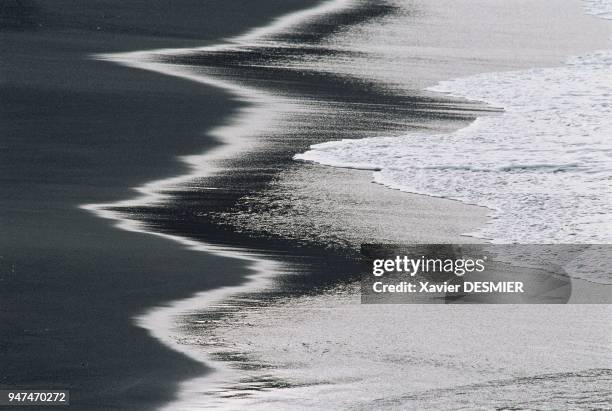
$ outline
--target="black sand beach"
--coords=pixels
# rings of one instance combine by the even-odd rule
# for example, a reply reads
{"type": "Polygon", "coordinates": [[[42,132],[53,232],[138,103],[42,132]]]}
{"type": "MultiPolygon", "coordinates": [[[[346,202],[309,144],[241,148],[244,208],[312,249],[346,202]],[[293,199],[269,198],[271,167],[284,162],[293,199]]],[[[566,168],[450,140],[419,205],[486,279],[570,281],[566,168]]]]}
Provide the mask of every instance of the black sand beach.
{"type": "MultiPolygon", "coordinates": [[[[324,231],[313,233],[298,227],[281,235],[271,230],[243,230],[240,219],[250,219],[270,212],[283,216],[283,204],[268,203],[260,209],[256,199],[259,193],[268,188],[281,173],[305,166],[292,160],[293,155],[307,149],[310,144],[341,138],[357,138],[388,134],[400,134],[410,130],[453,128],[474,119],[476,114],[491,111],[479,105],[427,96],[414,89],[412,94],[386,89],[382,84],[328,73],[278,67],[286,58],[338,58],[338,51],[317,46],[319,42],[337,30],[394,12],[391,6],[365,3],[360,6],[330,14],[292,33],[283,33],[273,39],[288,44],[285,48],[276,45],[196,52],[192,54],[170,56],[153,52],[154,60],[173,66],[187,66],[212,78],[258,89],[289,102],[287,110],[290,115],[280,119],[263,104],[260,113],[262,119],[270,117],[276,119],[271,128],[262,128],[252,123],[241,124],[240,117],[232,123],[255,148],[223,160],[222,170],[211,177],[190,179],[183,185],[172,187],[168,198],[153,205],[138,202],[118,207],[106,201],[102,209],[116,212],[122,218],[139,222],[146,230],[244,250],[257,250],[268,259],[280,262],[289,267],[290,275],[275,278],[278,290],[258,296],[258,300],[236,301],[229,312],[262,304],[281,296],[309,294],[358,277],[361,268],[355,247],[324,231]],[[293,113],[291,103],[297,103],[303,109],[293,113]]],[[[452,228],[461,224],[447,224],[445,241],[458,240],[458,232],[452,228]]],[[[222,313],[216,312],[202,317],[195,315],[198,321],[214,321],[222,313]]],[[[470,219],[470,215],[451,210],[452,220],[470,219]]],[[[439,219],[446,211],[438,210],[435,217],[439,219]]],[[[206,289],[193,287],[194,292],[206,289]]],[[[420,210],[413,210],[421,218],[420,210]]]]}
{"type": "Polygon", "coordinates": [[[177,382],[206,372],[203,366],[165,347],[131,322],[131,317],[149,307],[202,290],[241,282],[245,264],[185,249],[166,240],[117,230],[107,222],[77,208],[81,204],[129,197],[133,186],[183,170],[175,156],[201,151],[211,144],[202,131],[219,123],[240,105],[218,89],[194,86],[182,80],[90,59],[92,53],[200,45],[239,33],[289,11],[311,5],[312,1],[208,2],[205,8],[198,1],[152,2],[5,1],[0,8],[1,50],[0,132],[2,136],[2,231],[0,251],[1,311],[1,388],[70,388],[72,405],[81,409],[121,408],[145,409],[173,400],[177,382]]]}
{"type": "MultiPolygon", "coordinates": [[[[185,323],[172,331],[204,361],[211,358],[226,360],[242,371],[269,366],[250,354],[260,348],[264,353],[273,338],[253,339],[262,345],[241,344],[241,335],[248,335],[249,324],[240,321],[251,313],[274,311],[274,298],[315,294],[329,286],[354,279],[355,245],[362,241],[385,240],[386,228],[395,224],[395,241],[470,241],[459,234],[482,222],[482,216],[472,209],[440,200],[415,201],[415,196],[391,192],[381,187],[368,189],[367,172],[347,172],[296,163],[291,157],[314,143],[338,139],[401,134],[417,130],[446,130],[457,128],[492,109],[424,94],[418,88],[436,78],[476,72],[513,69],[540,64],[557,64],[557,59],[593,40],[581,35],[565,47],[540,53],[547,40],[535,43],[517,26],[512,37],[503,32],[486,40],[484,46],[448,52],[439,67],[435,51],[454,41],[455,31],[468,38],[477,35],[464,33],[461,19],[449,18],[448,30],[442,30],[430,41],[433,58],[418,59],[410,74],[414,89],[396,89],[383,82],[316,68],[315,61],[349,62],[359,51],[331,47],[325,40],[355,24],[363,24],[370,15],[373,19],[391,16],[397,11],[386,3],[358,3],[354,8],[326,14],[312,22],[293,27],[291,32],[268,36],[256,43],[215,48],[143,53],[137,56],[106,56],[111,60],[201,82],[238,85],[230,91],[248,102],[256,89],[265,93],[252,99],[251,109],[235,117],[230,126],[214,132],[217,137],[228,142],[228,154],[212,176],[194,173],[178,183],[157,186],[169,196],[153,205],[146,198],[125,204],[100,206],[121,218],[136,221],[149,230],[215,244],[260,250],[266,258],[292,266],[293,275],[275,278],[276,286],[271,293],[254,293],[224,302],[220,311],[211,312],[205,297],[180,301],[167,312],[181,316],[185,323]],[[222,315],[235,333],[217,353],[214,341],[224,336],[210,331],[222,315]],[[248,140],[247,149],[231,151],[232,137],[248,140]],[[489,59],[490,46],[498,52],[489,59]],[[521,43],[533,47],[524,53],[521,43]]],[[[228,397],[289,387],[289,383],[274,378],[274,370],[260,378],[225,381],[221,392],[228,397]]],[[[524,20],[525,32],[538,31],[560,33],[568,26],[564,20],[542,29],[536,18],[524,20]]],[[[196,379],[182,400],[207,401],[200,388],[207,383],[196,379]]],[[[517,10],[498,3],[483,13],[489,18],[517,10]]],[[[166,320],[166,332],[177,319],[158,310],[150,318],[166,320]]],[[[267,334],[281,333],[287,325],[279,324],[267,334]]],[[[556,317],[538,311],[534,316],[548,317],[553,325],[556,317]]],[[[467,14],[473,10],[464,2],[460,11],[467,14]]],[[[314,339],[329,350],[321,338],[336,339],[329,335],[314,339]]],[[[412,330],[417,339],[427,327],[412,330]]],[[[156,329],[155,319],[148,322],[149,329],[156,329]]],[[[309,330],[308,323],[293,331],[309,330]]],[[[302,346],[298,345],[292,353],[300,353],[302,346]]],[[[451,7],[438,5],[448,13],[451,7]]],[[[290,332],[289,343],[295,342],[290,332]]]]}
{"type": "MultiPolygon", "coordinates": [[[[80,408],[120,407],[147,408],[172,400],[179,381],[204,373],[204,367],[168,349],[132,324],[132,317],[150,307],[186,297],[195,292],[239,283],[248,271],[244,263],[189,250],[166,240],[120,230],[76,207],[83,204],[112,201],[132,197],[132,188],[151,180],[183,172],[177,156],[200,152],[214,144],[204,133],[242,105],[221,90],[154,73],[127,68],[90,58],[92,54],[159,48],[202,46],[265,24],[266,20],[315,3],[307,1],[277,1],[232,3],[214,2],[204,8],[197,2],[135,4],[131,3],[30,2],[8,1],[2,7],[2,191],[2,384],[3,388],[70,388],[72,403],[80,408]]],[[[227,165],[233,171],[214,182],[220,187],[233,187],[212,197],[194,190],[177,195],[181,200],[153,212],[132,209],[161,231],[219,243],[279,252],[295,265],[310,255],[307,289],[339,280],[338,276],[355,274],[342,256],[319,245],[308,247],[269,236],[252,238],[201,216],[204,209],[211,217],[233,208],[239,199],[264,187],[276,173],[290,165],[292,155],[316,141],[329,140],[347,121],[338,111],[327,132],[294,136],[271,151],[263,145],[264,151],[227,165]],[[332,261],[342,262],[348,274],[335,272],[332,261]]],[[[375,128],[363,122],[344,133],[360,132],[355,137],[387,128],[395,121],[403,119],[393,126],[397,131],[439,103],[425,98],[404,98],[382,92],[362,93],[363,85],[324,75],[309,76],[290,70],[248,69],[249,65],[279,56],[279,49],[188,58],[188,62],[223,69],[228,77],[239,76],[260,85],[275,77],[273,93],[305,93],[312,99],[327,99],[336,107],[349,103],[366,107],[365,114],[381,114],[395,105],[401,107],[375,128]]],[[[387,5],[340,14],[285,41],[313,43],[336,30],[391,11],[387,5]]],[[[302,127],[318,119],[305,118],[302,127]]],[[[302,54],[307,50],[281,51],[302,54]]]]}
{"type": "MultiPolygon", "coordinates": [[[[133,322],[135,317],[154,307],[162,307],[200,292],[243,283],[252,270],[248,262],[194,250],[164,238],[122,230],[78,206],[95,204],[125,221],[135,221],[146,231],[237,249],[239,253],[256,252],[284,266],[289,276],[278,277],[275,290],[246,300],[243,307],[264,306],[276,295],[307,295],[356,278],[359,272],[355,244],[363,240],[381,240],[365,231],[351,238],[335,228],[348,216],[375,231],[389,212],[388,225],[404,219],[421,223],[402,235],[412,241],[468,241],[459,235],[485,219],[483,210],[442,200],[425,200],[370,184],[365,173],[333,170],[292,161],[293,155],[307,149],[311,144],[340,139],[404,134],[408,131],[455,130],[480,115],[497,112],[492,108],[420,92],[421,82],[444,76],[452,62],[436,73],[423,73],[437,64],[433,57],[415,73],[414,89],[400,91],[378,80],[300,66],[301,61],[343,61],[360,53],[323,44],[333,35],[370,20],[392,15],[398,10],[389,2],[356,2],[356,7],[337,11],[248,47],[195,50],[268,23],[275,17],[319,3],[314,1],[210,2],[130,2],[26,2],[14,0],[0,9],[2,45],[1,121],[2,147],[2,243],[0,251],[2,388],[70,388],[72,404],[80,408],[146,409],[168,404],[177,397],[180,383],[208,373],[205,365],[169,348],[133,322]],[[226,147],[231,155],[218,161],[219,170],[213,176],[195,177],[169,188],[163,201],[120,203],[139,196],[134,187],[172,176],[188,175],[190,170],[178,157],[210,151],[226,147]],[[171,48],[194,48],[194,53],[151,53],[151,62],[210,79],[200,84],[160,72],[130,68],[100,58],[100,54],[171,48]],[[287,176],[306,175],[303,185],[317,194],[275,189],[287,176]],[[249,147],[238,154],[218,142],[224,137],[243,137],[249,147]],[[251,103],[248,89],[274,97],[260,105],[251,103]],[[213,85],[215,81],[231,83],[248,90],[242,95],[213,85]],[[311,218],[318,205],[327,219],[311,218]],[[369,212],[382,220],[361,217],[369,212]],[[259,120],[272,119],[262,127],[259,120]]],[[[466,58],[479,71],[517,59],[506,55],[495,62],[466,58]]],[[[208,321],[212,316],[191,311],[185,315],[208,321]]],[[[181,345],[180,335],[165,336],[181,345]]],[[[242,365],[242,358],[225,358],[242,365]]],[[[240,300],[229,311],[240,309],[240,300]]]]}

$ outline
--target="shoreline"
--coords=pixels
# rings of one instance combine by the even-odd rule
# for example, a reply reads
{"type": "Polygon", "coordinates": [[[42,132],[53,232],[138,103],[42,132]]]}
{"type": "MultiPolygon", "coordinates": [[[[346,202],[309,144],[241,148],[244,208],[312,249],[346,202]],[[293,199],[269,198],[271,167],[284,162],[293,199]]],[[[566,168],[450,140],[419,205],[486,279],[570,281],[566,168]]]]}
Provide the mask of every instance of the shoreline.
{"type": "MultiPolygon", "coordinates": [[[[187,299],[179,300],[161,307],[153,307],[135,317],[135,323],[147,330],[150,335],[175,350],[207,365],[212,365],[209,358],[202,358],[198,349],[177,342],[175,334],[176,325],[175,320],[177,315],[201,306],[204,302],[208,306],[239,292],[272,286],[274,277],[279,277],[286,272],[274,260],[283,258],[283,254],[265,254],[264,258],[251,254],[248,248],[208,244],[200,239],[192,240],[188,236],[176,235],[148,228],[146,224],[132,219],[129,214],[132,209],[145,203],[149,205],[163,202],[172,197],[172,190],[167,188],[185,183],[196,177],[200,178],[207,174],[213,174],[219,171],[211,166],[219,158],[227,157],[227,150],[232,150],[231,143],[240,140],[235,138],[232,142],[223,139],[223,132],[229,135],[225,126],[210,132],[221,145],[200,155],[182,157],[183,162],[191,169],[191,173],[151,182],[137,189],[138,197],[110,204],[105,203],[81,205],[82,209],[93,212],[98,216],[115,221],[114,227],[132,232],[149,234],[176,242],[190,250],[209,252],[219,256],[228,257],[247,262],[245,281],[240,285],[199,292],[187,299]],[[122,209],[128,211],[127,216],[122,214],[122,209]]],[[[269,98],[266,93],[213,78],[208,78],[195,75],[179,66],[170,66],[139,59],[143,56],[152,53],[147,51],[95,56],[99,59],[109,60],[131,68],[158,71],[164,74],[222,88],[241,96],[240,100],[257,107],[283,106],[282,111],[286,110],[291,104],[276,96],[269,98]]],[[[398,193],[390,194],[373,186],[373,198],[384,192],[387,198],[397,197],[396,201],[403,199],[404,194],[398,193]]],[[[246,123],[253,123],[248,120],[250,112],[248,107],[234,115],[234,123],[236,118],[247,117],[246,123]]],[[[222,378],[224,374],[217,371],[202,377],[206,381],[222,378]]],[[[328,263],[330,257],[323,255],[318,251],[314,251],[315,264],[323,257],[323,264],[328,263]]],[[[201,377],[184,382],[185,387],[197,386],[201,383],[201,377]]],[[[197,51],[209,50],[215,52],[225,47],[221,45],[202,48],[197,51]]],[[[175,51],[166,49],[151,52],[173,55],[175,51]]],[[[421,209],[430,207],[430,202],[426,200],[421,209]]],[[[295,263],[289,271],[295,273],[296,267],[295,263]]],[[[413,215],[415,221],[423,216],[413,215]]],[[[470,208],[457,205],[460,210],[470,208]]],[[[458,211],[457,216],[466,214],[458,211]]],[[[470,219],[468,211],[465,219],[470,219]]],[[[326,271],[321,270],[320,276],[326,271]]],[[[443,207],[433,207],[439,210],[443,207]]],[[[312,258],[307,264],[312,264],[312,258]]]]}
{"type": "MultiPolygon", "coordinates": [[[[260,109],[283,112],[291,111],[292,100],[284,100],[276,96],[271,99],[276,101],[266,100],[265,92],[261,93],[248,86],[231,83],[231,75],[229,82],[215,78],[215,73],[202,75],[194,73],[192,68],[183,66],[183,64],[193,65],[189,60],[182,59],[180,54],[185,54],[185,50],[157,50],[159,51],[145,52],[120,56],[120,63],[134,67],[163,72],[170,75],[177,76],[201,83],[219,86],[238,93],[243,100],[249,101],[260,109]],[[151,55],[163,55],[163,59],[171,61],[169,65],[167,61],[163,63],[152,62],[146,56],[151,55]],[[145,56],[142,61],[137,60],[145,56]],[[132,60],[135,56],[136,61],[132,60]]],[[[209,292],[198,293],[189,299],[174,302],[169,307],[158,309],[154,308],[138,318],[139,323],[146,328],[154,335],[167,344],[186,353],[196,359],[202,360],[198,347],[189,347],[182,343],[177,345],[172,336],[175,328],[173,324],[179,314],[188,311],[192,311],[197,307],[201,308],[212,304],[210,300],[211,296],[217,301],[234,293],[239,293],[249,290],[253,291],[254,287],[265,288],[271,286],[274,278],[281,275],[282,269],[275,273],[267,266],[265,270],[250,276],[244,285],[234,288],[226,288],[209,292]]],[[[211,169],[205,170],[196,166],[200,164],[204,164],[210,159],[219,159],[232,155],[224,150],[232,151],[232,147],[226,145],[217,151],[218,157],[209,152],[201,156],[190,156],[184,159],[187,163],[192,165],[194,172],[190,175],[184,175],[177,178],[159,181],[148,185],[141,192],[146,203],[147,197],[156,201],[165,199],[155,196],[160,187],[168,187],[177,186],[184,182],[220,171],[219,169],[211,169]]],[[[187,57],[199,53],[223,53],[226,46],[221,45],[208,48],[191,49],[187,53],[187,57]]],[[[346,179],[346,174],[352,174],[351,181],[359,181],[356,186],[362,187],[365,180],[361,177],[357,171],[344,172],[332,171],[328,174],[341,175],[346,179]]],[[[456,213],[454,223],[460,218],[470,220],[472,224],[476,221],[469,211],[470,206],[456,205],[464,210],[456,213]]],[[[218,375],[212,374],[203,381],[199,379],[186,382],[184,391],[190,391],[190,386],[200,386],[210,379],[223,378],[223,374],[218,375]]],[[[194,242],[168,234],[163,234],[155,233],[183,243],[191,247],[201,247],[202,238],[194,242]]],[[[126,208],[142,206],[142,199],[135,199],[123,203],[113,204],[110,208],[126,208]]],[[[422,221],[423,215],[423,210],[431,206],[435,201],[426,201],[423,205],[412,210],[416,218],[415,222],[422,221]]],[[[381,195],[388,199],[394,196],[382,186],[380,191],[371,187],[367,189],[375,192],[374,196],[381,195]]],[[[89,209],[94,209],[101,215],[108,212],[101,210],[109,208],[108,205],[88,206],[89,209]]],[[[420,197],[404,193],[399,193],[404,201],[414,201],[420,197]]],[[[272,255],[264,253],[264,260],[255,260],[257,264],[263,264],[266,258],[278,259],[279,255],[272,252],[272,255]]],[[[417,236],[415,240],[423,242],[432,241],[432,237],[430,233],[429,236],[417,236]]],[[[227,134],[229,129],[213,132],[222,137],[227,134]]],[[[174,189],[165,192],[170,193],[165,200],[171,199],[174,189]]],[[[242,257],[239,249],[237,254],[229,255],[242,257]]],[[[247,108],[243,113],[248,117],[249,109],[247,108]]],[[[337,184],[341,184],[347,180],[339,179],[337,184]]],[[[243,119],[236,122],[250,123],[243,119]]],[[[446,207],[434,207],[439,211],[446,207]]],[[[204,361],[209,362],[211,358],[205,357],[204,361]]],[[[136,226],[127,227],[123,227],[134,230],[136,226]]],[[[294,106],[293,111],[299,112],[298,108],[294,106]]],[[[355,197],[364,193],[362,189],[355,197]]],[[[146,217],[142,223],[148,225],[146,217]]],[[[312,182],[320,181],[313,177],[312,182]]],[[[446,241],[451,241],[450,237],[446,237],[446,241]]],[[[202,248],[208,251],[213,251],[209,248],[202,248]]],[[[113,215],[106,214],[107,219],[113,215]]],[[[231,45],[239,48],[241,45],[231,45]]],[[[226,240],[226,245],[232,242],[226,240]]],[[[452,207],[447,204],[446,209],[452,207]]],[[[198,388],[193,388],[196,393],[198,388]]],[[[448,218],[444,224],[448,224],[448,218]]],[[[267,229],[264,224],[263,230],[267,229]]],[[[248,145],[242,148],[249,148],[248,145]]],[[[110,211],[111,214],[117,211],[110,211]]],[[[259,127],[264,127],[259,123],[259,127]]],[[[441,199],[441,203],[446,202],[441,199]]],[[[253,229],[253,225],[248,228],[253,229]]],[[[317,191],[313,189],[311,192],[317,191]]]]}
{"type": "MultiPolygon", "coordinates": [[[[210,293],[200,293],[192,298],[177,302],[170,308],[164,311],[164,309],[158,310],[153,310],[149,312],[148,319],[146,317],[141,317],[140,320],[144,324],[150,323],[147,328],[152,329],[156,327],[156,321],[160,321],[153,318],[160,316],[167,318],[176,316],[178,312],[192,311],[194,307],[201,307],[204,305],[208,306],[211,303],[208,300],[210,296],[210,293]]],[[[266,273],[271,276],[262,280],[264,281],[248,284],[233,291],[236,292],[241,292],[248,289],[254,290],[250,287],[258,283],[259,287],[266,287],[271,284],[270,277],[276,276],[266,273]]],[[[186,386],[193,384],[195,387],[200,386],[203,382],[198,380],[196,381],[187,382],[186,386]]],[[[194,80],[202,82],[201,77],[195,76],[194,80]]],[[[227,294],[231,294],[232,290],[224,290],[227,294]]],[[[215,377],[212,374],[210,378],[215,377]]],[[[406,193],[402,193],[402,195],[406,195],[406,193]]],[[[166,337],[168,332],[166,331],[166,337]]]]}

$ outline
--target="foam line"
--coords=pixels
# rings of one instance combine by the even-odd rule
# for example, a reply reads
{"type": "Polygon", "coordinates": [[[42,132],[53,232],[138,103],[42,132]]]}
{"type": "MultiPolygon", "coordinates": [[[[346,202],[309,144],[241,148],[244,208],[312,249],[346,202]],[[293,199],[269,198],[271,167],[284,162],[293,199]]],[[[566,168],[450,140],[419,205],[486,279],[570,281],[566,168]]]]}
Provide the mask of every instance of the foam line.
{"type": "MultiPolygon", "coordinates": [[[[197,48],[158,49],[118,53],[95,54],[91,58],[115,63],[126,67],[154,72],[220,88],[248,103],[231,120],[229,125],[216,128],[207,133],[220,144],[201,154],[185,156],[178,158],[187,166],[187,173],[149,182],[134,189],[137,195],[132,198],[110,203],[84,204],[78,207],[93,213],[99,217],[112,220],[114,227],[127,231],[152,235],[176,242],[188,249],[248,262],[244,284],[196,293],[191,297],[150,309],[134,317],[135,324],[147,330],[150,335],[174,350],[180,352],[197,361],[210,365],[213,361],[205,357],[201,350],[179,343],[173,338],[176,316],[194,309],[212,308],[232,295],[258,289],[266,289],[272,284],[271,279],[283,273],[284,268],[281,263],[272,261],[262,254],[243,248],[215,245],[183,236],[166,234],[149,229],[146,225],[116,210],[137,205],[150,205],[162,203],[170,197],[173,190],[194,179],[209,177],[222,170],[221,161],[235,156],[252,147],[245,137],[255,127],[264,129],[274,122],[274,118],[262,118],[258,113],[263,109],[274,114],[299,110],[286,99],[235,83],[220,80],[202,73],[196,73],[186,66],[163,64],[156,61],[156,57],[187,54],[199,52],[230,51],[249,45],[279,32],[291,30],[292,26],[321,15],[347,7],[352,3],[347,0],[329,0],[309,9],[291,13],[275,20],[269,25],[251,30],[245,34],[228,40],[221,44],[197,48]]],[[[223,363],[215,362],[216,372],[200,378],[183,382],[177,401],[168,405],[168,409],[187,409],[195,398],[185,401],[191,392],[201,394],[201,387],[228,380],[236,374],[223,363]]],[[[208,187],[211,191],[217,187],[208,187]]]]}

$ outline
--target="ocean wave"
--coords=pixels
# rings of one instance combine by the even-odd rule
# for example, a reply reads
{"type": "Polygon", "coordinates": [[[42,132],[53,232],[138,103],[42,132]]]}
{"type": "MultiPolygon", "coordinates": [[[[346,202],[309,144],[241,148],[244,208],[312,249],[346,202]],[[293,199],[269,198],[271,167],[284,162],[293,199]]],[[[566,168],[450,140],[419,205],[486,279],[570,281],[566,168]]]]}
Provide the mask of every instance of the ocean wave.
{"type": "MultiPolygon", "coordinates": [[[[428,90],[505,108],[503,113],[479,118],[469,126],[454,133],[431,135],[421,134],[338,141],[315,145],[308,151],[293,158],[333,166],[375,170],[374,180],[389,187],[409,192],[457,200],[490,208],[490,222],[476,232],[467,234],[501,243],[612,243],[612,192],[609,187],[612,176],[611,151],[612,119],[612,51],[600,51],[572,58],[562,67],[533,69],[507,72],[482,74],[441,82],[428,90]]],[[[594,2],[588,4],[590,14],[607,16],[606,10],[612,10],[612,2],[594,2]]]]}

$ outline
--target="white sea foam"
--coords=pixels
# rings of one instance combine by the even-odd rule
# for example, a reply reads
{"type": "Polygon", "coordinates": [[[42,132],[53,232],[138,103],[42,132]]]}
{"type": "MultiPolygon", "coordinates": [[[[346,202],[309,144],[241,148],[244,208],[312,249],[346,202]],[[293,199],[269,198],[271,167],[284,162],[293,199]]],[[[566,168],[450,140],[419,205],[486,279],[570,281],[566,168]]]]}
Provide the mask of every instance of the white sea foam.
{"type": "MultiPolygon", "coordinates": [[[[310,151],[294,156],[299,159],[332,166],[375,169],[374,181],[396,189],[486,206],[492,210],[490,223],[472,235],[503,243],[569,242],[612,243],[612,85],[612,51],[602,51],[569,59],[563,67],[483,74],[441,82],[428,90],[484,102],[504,110],[503,114],[479,118],[469,126],[452,134],[430,135],[420,134],[329,142],[312,146],[310,151]]],[[[610,19],[612,1],[588,1],[587,13],[610,19]]]]}
{"type": "Polygon", "coordinates": [[[610,0],[583,0],[585,3],[585,12],[588,14],[607,19],[612,19],[612,5],[610,0]]]}

